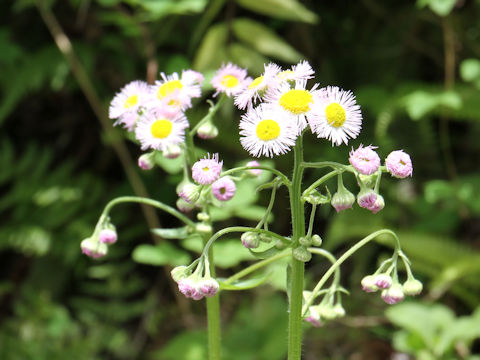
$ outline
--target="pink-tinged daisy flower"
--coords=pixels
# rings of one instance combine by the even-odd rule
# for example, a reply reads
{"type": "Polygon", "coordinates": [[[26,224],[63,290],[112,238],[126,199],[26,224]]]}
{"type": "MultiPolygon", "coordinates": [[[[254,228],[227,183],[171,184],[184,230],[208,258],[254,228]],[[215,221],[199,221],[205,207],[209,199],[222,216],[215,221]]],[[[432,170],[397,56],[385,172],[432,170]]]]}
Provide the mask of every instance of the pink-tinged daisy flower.
{"type": "Polygon", "coordinates": [[[360,110],[360,106],[356,104],[355,97],[352,92],[343,90],[337,87],[328,86],[322,89],[321,101],[316,102],[316,107],[315,116],[309,118],[310,126],[312,130],[320,138],[325,138],[332,141],[332,145],[340,145],[343,143],[347,144],[349,138],[356,138],[360,132],[362,121],[362,115],[360,110]]]}
{"type": "Polygon", "coordinates": [[[241,137],[240,141],[242,145],[252,156],[257,157],[263,155],[269,157],[287,153],[294,144],[298,133],[294,116],[277,107],[261,104],[260,106],[251,109],[243,115],[239,124],[241,137]]]}
{"type": "Polygon", "coordinates": [[[190,70],[186,70],[182,71],[181,80],[184,83],[188,85],[192,85],[196,84],[201,86],[204,80],[204,77],[202,73],[192,70],[188,69],[190,70]]]}
{"type": "Polygon", "coordinates": [[[192,167],[192,176],[193,180],[202,185],[207,185],[211,184],[217,180],[220,176],[222,169],[223,165],[223,161],[219,161],[218,154],[214,154],[210,159],[210,155],[194,163],[192,167]]]}
{"type": "Polygon", "coordinates": [[[365,147],[361,144],[358,149],[354,150],[352,149],[349,155],[349,161],[352,166],[360,173],[366,175],[370,175],[374,173],[379,169],[380,165],[380,158],[374,149],[378,148],[370,145],[365,147]]]}
{"type": "Polygon", "coordinates": [[[399,178],[405,178],[412,175],[413,171],[413,167],[410,156],[402,150],[398,150],[390,153],[385,160],[385,164],[388,172],[393,176],[399,178]]]}
{"type": "Polygon", "coordinates": [[[320,100],[321,92],[317,90],[318,84],[316,84],[309,90],[306,89],[307,80],[297,80],[295,83],[295,87],[292,89],[289,84],[285,82],[280,84],[279,86],[268,91],[265,97],[265,101],[276,106],[294,118],[297,129],[297,134],[299,134],[307,127],[307,119],[315,115],[316,108],[315,104],[320,100]]]}
{"type": "Polygon", "coordinates": [[[227,201],[231,199],[235,194],[236,190],[236,186],[234,182],[231,178],[227,177],[222,177],[214,182],[212,185],[212,193],[214,197],[220,201],[227,201]]]}
{"type": "Polygon", "coordinates": [[[189,127],[189,124],[186,118],[181,112],[172,117],[159,111],[152,111],[145,114],[137,125],[135,132],[136,139],[140,141],[142,150],[150,149],[159,150],[165,150],[170,144],[178,144],[184,141],[185,133],[185,129],[189,127]]]}
{"type": "MultiPolygon", "coordinates": [[[[253,176],[257,176],[261,175],[262,171],[261,169],[249,169],[251,170],[247,170],[247,173],[253,176]]],[[[259,162],[254,160],[255,161],[251,161],[247,162],[246,166],[251,167],[260,166],[260,164],[259,162]]]]}
{"type": "Polygon", "coordinates": [[[247,76],[247,71],[233,64],[229,63],[227,65],[223,65],[215,74],[211,81],[211,85],[212,84],[216,91],[214,97],[220,93],[224,93],[230,97],[235,95],[241,92],[247,85],[250,80],[247,76]]]}
{"type": "Polygon", "coordinates": [[[268,90],[277,86],[280,81],[277,75],[280,71],[280,67],[273,63],[271,63],[267,65],[266,64],[264,74],[254,79],[248,85],[242,92],[238,93],[235,97],[235,104],[239,109],[243,110],[251,106],[262,98],[268,90]]]}
{"type": "Polygon", "coordinates": [[[307,61],[297,63],[299,64],[292,66],[292,68],[287,70],[282,71],[277,74],[278,79],[282,81],[293,82],[300,80],[307,80],[313,78],[315,73],[311,66],[307,61]]]}
{"type": "Polygon", "coordinates": [[[162,80],[156,81],[152,88],[151,99],[153,108],[159,101],[162,106],[168,105],[178,109],[184,110],[191,107],[191,99],[201,97],[201,87],[196,83],[191,83],[191,79],[187,76],[187,80],[180,79],[177,73],[174,73],[168,76],[163,73],[161,73],[162,80]]]}
{"type": "Polygon", "coordinates": [[[116,94],[111,103],[109,109],[109,117],[112,119],[118,119],[115,124],[123,124],[127,129],[132,130],[134,125],[138,118],[138,112],[145,104],[148,99],[150,91],[149,85],[145,82],[136,80],[129,83],[122,88],[119,93],[116,94]]]}

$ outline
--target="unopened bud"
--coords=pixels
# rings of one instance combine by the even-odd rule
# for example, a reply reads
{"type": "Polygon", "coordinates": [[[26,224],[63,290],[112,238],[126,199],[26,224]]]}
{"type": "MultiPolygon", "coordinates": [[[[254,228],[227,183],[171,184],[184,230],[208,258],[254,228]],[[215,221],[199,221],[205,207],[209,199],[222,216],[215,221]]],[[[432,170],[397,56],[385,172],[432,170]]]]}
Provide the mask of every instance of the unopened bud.
{"type": "Polygon", "coordinates": [[[322,242],[322,238],[318,235],[316,234],[314,235],[313,235],[311,239],[313,247],[314,246],[319,247],[321,246],[323,241],[322,242]]]}
{"type": "Polygon", "coordinates": [[[187,202],[182,198],[178,198],[176,204],[177,208],[182,212],[186,213],[191,211],[195,206],[194,205],[187,202]]]}
{"type": "Polygon", "coordinates": [[[321,317],[326,318],[324,319],[330,320],[335,319],[337,316],[337,314],[333,306],[325,304],[320,304],[318,307],[318,311],[321,317]]]}
{"type": "Polygon", "coordinates": [[[192,183],[186,183],[182,188],[179,194],[179,196],[189,203],[195,203],[198,199],[200,195],[200,188],[199,186],[192,183]]]}
{"type": "Polygon", "coordinates": [[[403,284],[402,288],[405,295],[410,296],[414,296],[418,295],[422,292],[423,288],[423,284],[418,280],[412,278],[408,280],[403,284]]]}
{"type": "Polygon", "coordinates": [[[389,289],[383,290],[381,296],[384,301],[388,304],[392,305],[397,303],[403,301],[405,296],[403,290],[402,285],[398,284],[393,284],[389,289]]]}
{"type": "Polygon", "coordinates": [[[187,266],[177,266],[171,270],[171,275],[173,280],[178,283],[180,280],[184,279],[188,276],[187,271],[187,266]]]}
{"type": "Polygon", "coordinates": [[[196,226],[196,231],[200,233],[208,234],[212,233],[212,226],[204,223],[198,223],[196,226]]]}
{"type": "Polygon", "coordinates": [[[374,276],[370,275],[366,276],[361,280],[362,289],[366,292],[374,292],[378,291],[378,287],[375,285],[374,276]]]}
{"type": "Polygon", "coordinates": [[[210,220],[210,216],[206,213],[202,212],[197,214],[197,219],[201,221],[208,221],[210,220]]]}
{"type": "Polygon", "coordinates": [[[320,327],[322,324],[320,315],[317,310],[317,306],[310,306],[308,312],[308,316],[304,320],[310,323],[315,327],[320,327]]]}
{"type": "Polygon", "coordinates": [[[116,242],[117,240],[117,232],[116,232],[114,227],[112,228],[107,228],[100,231],[99,236],[99,241],[102,243],[108,244],[112,244],[116,242]]]}
{"type": "Polygon", "coordinates": [[[298,260],[303,262],[307,262],[311,260],[312,256],[312,255],[305,247],[301,246],[295,248],[292,253],[293,257],[298,260]]]}
{"type": "Polygon", "coordinates": [[[259,247],[260,239],[258,235],[256,233],[252,232],[247,232],[242,234],[241,239],[242,245],[248,249],[257,248],[259,247]]]}
{"type": "Polygon", "coordinates": [[[152,153],[146,153],[141,155],[138,159],[138,166],[143,170],[150,170],[153,168],[154,164],[154,152],[150,152],[152,153]]]}
{"type": "Polygon", "coordinates": [[[346,313],[344,308],[343,307],[340,303],[336,303],[338,304],[335,304],[333,309],[335,312],[337,317],[344,317],[346,313]]]}
{"type": "Polygon", "coordinates": [[[207,121],[198,128],[197,133],[198,136],[203,139],[211,139],[215,138],[218,134],[218,129],[211,121],[207,121]]]}
{"type": "Polygon", "coordinates": [[[392,277],[386,274],[378,274],[380,275],[375,275],[373,281],[374,279],[374,284],[380,289],[387,289],[391,287],[393,282],[392,277]]]}
{"type": "Polygon", "coordinates": [[[355,195],[349,191],[344,187],[342,187],[333,195],[331,201],[331,205],[336,209],[337,213],[343,210],[350,209],[354,203],[355,201],[355,195]]]}
{"type": "Polygon", "coordinates": [[[82,253],[90,257],[94,258],[98,258],[102,257],[106,255],[108,251],[108,248],[106,244],[102,243],[91,238],[87,238],[82,241],[80,246],[81,246],[82,253]]]}
{"type": "Polygon", "coordinates": [[[168,144],[163,151],[163,155],[165,158],[174,159],[181,155],[182,154],[182,150],[180,146],[177,144],[168,144]]]}
{"type": "Polygon", "coordinates": [[[299,238],[299,244],[305,247],[311,246],[312,245],[312,241],[310,237],[306,236],[303,236],[299,238]]]}
{"type": "Polygon", "coordinates": [[[215,279],[211,278],[208,278],[200,280],[199,285],[199,289],[202,294],[207,297],[213,297],[218,291],[220,287],[218,283],[215,279]]]}

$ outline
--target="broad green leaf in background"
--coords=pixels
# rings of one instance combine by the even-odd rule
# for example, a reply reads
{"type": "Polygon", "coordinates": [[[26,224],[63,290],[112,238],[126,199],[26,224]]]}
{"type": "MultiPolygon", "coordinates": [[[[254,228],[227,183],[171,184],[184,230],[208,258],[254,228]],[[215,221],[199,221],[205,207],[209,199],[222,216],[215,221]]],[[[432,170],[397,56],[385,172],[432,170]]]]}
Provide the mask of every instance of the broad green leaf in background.
{"type": "Polygon", "coordinates": [[[265,15],[278,18],[315,24],[318,20],[318,16],[309,10],[303,5],[299,1],[293,0],[235,0],[239,5],[249,10],[265,15]]]}
{"type": "Polygon", "coordinates": [[[450,109],[457,110],[462,106],[462,99],[458,93],[454,91],[426,92],[428,91],[418,90],[404,97],[403,101],[407,112],[413,120],[419,120],[433,110],[440,106],[450,109]]]}
{"type": "Polygon", "coordinates": [[[237,38],[249,45],[260,53],[267,56],[286,62],[297,63],[303,56],[284,40],[269,28],[258,22],[247,18],[240,18],[234,20],[232,24],[233,31],[237,38]]]}
{"type": "Polygon", "coordinates": [[[422,8],[426,6],[430,6],[428,7],[435,13],[440,16],[447,16],[452,10],[457,2],[457,0],[417,0],[417,7],[422,8]]]}
{"type": "Polygon", "coordinates": [[[477,88],[480,87],[480,60],[474,58],[470,58],[463,61],[460,65],[460,74],[462,78],[465,82],[473,82],[477,88]]]}
{"type": "Polygon", "coordinates": [[[139,263],[150,265],[159,266],[168,264],[169,265],[175,266],[188,264],[191,260],[190,255],[186,252],[177,248],[166,241],[163,241],[156,245],[144,244],[138,245],[134,250],[132,254],[133,260],[139,263]]]}
{"type": "Polygon", "coordinates": [[[268,59],[260,54],[256,50],[237,42],[235,42],[228,46],[228,51],[233,62],[241,67],[248,69],[250,74],[261,74],[264,70],[264,64],[268,63],[268,59]]]}
{"type": "Polygon", "coordinates": [[[210,69],[218,68],[226,58],[225,46],[228,34],[227,27],[223,22],[210,27],[199,46],[194,58],[193,64],[193,68],[199,71],[204,71],[210,69]]]}

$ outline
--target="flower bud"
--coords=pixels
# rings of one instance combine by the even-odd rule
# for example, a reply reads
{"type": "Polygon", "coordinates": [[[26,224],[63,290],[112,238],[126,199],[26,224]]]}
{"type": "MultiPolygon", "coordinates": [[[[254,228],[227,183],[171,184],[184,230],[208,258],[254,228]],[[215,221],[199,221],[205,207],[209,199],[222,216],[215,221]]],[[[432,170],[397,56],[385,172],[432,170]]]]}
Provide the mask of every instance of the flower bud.
{"type": "Polygon", "coordinates": [[[344,317],[346,313],[344,308],[343,307],[340,303],[338,303],[334,305],[333,309],[336,314],[336,317],[344,317]]]}
{"type": "Polygon", "coordinates": [[[199,186],[192,183],[188,183],[184,185],[183,186],[179,194],[179,196],[189,203],[195,203],[198,199],[200,195],[200,188],[199,186]]]}
{"type": "Polygon", "coordinates": [[[385,202],[383,196],[377,194],[377,198],[372,208],[368,210],[371,210],[374,215],[385,207],[385,202]]]}
{"type": "Polygon", "coordinates": [[[326,319],[329,320],[335,319],[337,316],[337,314],[333,306],[328,304],[320,304],[318,307],[318,311],[321,317],[326,319]]]}
{"type": "Polygon", "coordinates": [[[375,275],[373,280],[375,285],[380,289],[387,289],[391,287],[393,282],[391,276],[390,276],[386,274],[378,274],[380,275],[375,275]]]}
{"type": "Polygon", "coordinates": [[[410,296],[414,296],[418,295],[422,292],[423,288],[423,284],[419,281],[413,278],[410,278],[412,279],[408,279],[403,285],[402,288],[405,295],[410,296]]]}
{"type": "Polygon", "coordinates": [[[197,131],[197,134],[200,138],[205,139],[211,139],[215,138],[218,134],[218,129],[211,121],[207,121],[199,127],[197,131]]]}
{"type": "Polygon", "coordinates": [[[146,153],[141,155],[138,159],[138,166],[143,170],[150,170],[153,168],[154,164],[154,152],[150,152],[152,153],[146,153]]]}
{"type": "Polygon", "coordinates": [[[178,283],[183,279],[184,279],[188,276],[187,271],[187,266],[185,266],[181,265],[183,266],[178,266],[172,269],[171,271],[171,275],[173,280],[178,283]]]}
{"type": "Polygon", "coordinates": [[[208,221],[210,220],[210,216],[207,213],[201,212],[197,214],[197,219],[200,221],[208,221]]]}
{"type": "Polygon", "coordinates": [[[357,201],[358,205],[370,211],[375,214],[384,208],[385,204],[383,197],[374,191],[370,189],[365,189],[359,192],[357,197],[357,201]]]}
{"type": "Polygon", "coordinates": [[[88,256],[96,259],[102,257],[106,255],[108,251],[108,249],[107,245],[94,240],[91,238],[87,238],[82,241],[80,245],[81,247],[82,253],[88,256]]]}
{"type": "Polygon", "coordinates": [[[182,292],[187,298],[191,298],[195,300],[199,300],[203,298],[204,295],[200,292],[198,285],[198,281],[193,278],[193,276],[190,276],[179,281],[178,283],[178,287],[181,293],[182,292]]]}
{"type": "Polygon", "coordinates": [[[196,224],[196,231],[200,233],[209,234],[213,233],[212,232],[212,226],[208,224],[203,223],[200,223],[196,224]]]}
{"type": "Polygon", "coordinates": [[[339,188],[337,192],[333,195],[331,201],[331,205],[336,209],[337,213],[343,210],[349,209],[351,208],[355,201],[355,195],[348,190],[344,187],[340,188],[339,188]]]}
{"type": "Polygon", "coordinates": [[[186,213],[191,211],[195,206],[194,205],[187,202],[182,198],[178,198],[176,204],[177,208],[182,212],[186,213]]]}
{"type": "Polygon", "coordinates": [[[213,297],[218,292],[220,287],[218,283],[215,279],[211,278],[206,278],[199,281],[199,289],[202,294],[207,297],[213,297]]]}
{"type": "Polygon", "coordinates": [[[292,253],[293,257],[298,260],[303,262],[307,262],[311,260],[312,256],[312,255],[305,247],[301,246],[295,248],[292,253]]]}
{"type": "Polygon", "coordinates": [[[392,305],[397,303],[403,301],[405,296],[401,285],[397,283],[398,284],[393,284],[390,288],[382,291],[381,296],[384,301],[388,304],[392,305]]]}
{"type": "Polygon", "coordinates": [[[168,144],[163,151],[163,156],[166,158],[170,159],[174,159],[181,155],[182,154],[182,150],[180,146],[177,144],[168,144]]]}
{"type": "Polygon", "coordinates": [[[375,285],[374,276],[370,275],[366,276],[361,280],[362,289],[366,292],[374,292],[378,291],[378,287],[375,285]]]}
{"type": "Polygon", "coordinates": [[[310,237],[304,236],[303,236],[299,238],[299,244],[305,247],[311,246],[312,245],[312,241],[310,237]]]}
{"type": "Polygon", "coordinates": [[[314,246],[319,247],[321,246],[323,241],[322,242],[322,238],[318,235],[316,234],[314,235],[313,235],[311,239],[313,247],[314,246]]]}
{"type": "Polygon", "coordinates": [[[320,315],[317,310],[317,307],[315,306],[310,306],[308,312],[308,316],[304,320],[310,323],[315,327],[320,327],[322,324],[320,315]]]}
{"type": "Polygon", "coordinates": [[[99,234],[99,241],[102,243],[108,244],[112,244],[116,242],[117,240],[117,233],[114,228],[107,228],[102,230],[101,230],[99,234]]]}
{"type": "Polygon", "coordinates": [[[258,235],[256,233],[252,232],[247,232],[242,234],[241,239],[242,245],[247,248],[250,249],[254,248],[258,248],[260,240],[258,235]]]}

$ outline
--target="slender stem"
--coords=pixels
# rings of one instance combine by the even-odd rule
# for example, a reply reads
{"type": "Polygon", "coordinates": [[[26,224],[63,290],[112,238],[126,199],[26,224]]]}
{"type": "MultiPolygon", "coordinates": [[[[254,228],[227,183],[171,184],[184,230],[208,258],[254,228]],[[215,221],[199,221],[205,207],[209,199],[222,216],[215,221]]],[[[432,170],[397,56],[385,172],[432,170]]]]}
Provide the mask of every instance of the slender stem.
{"type": "Polygon", "coordinates": [[[265,213],[265,214],[261,220],[257,225],[256,227],[257,229],[260,228],[265,224],[265,230],[268,230],[268,217],[270,214],[274,204],[276,195],[277,185],[275,182],[272,189],[270,201],[265,213]]]}
{"type": "Polygon", "coordinates": [[[222,176],[226,176],[235,172],[248,170],[259,169],[268,171],[276,175],[281,178],[282,182],[288,187],[290,186],[290,182],[288,178],[281,172],[273,168],[268,167],[264,166],[241,166],[243,167],[238,167],[230,169],[222,173],[222,176]]]}
{"type": "Polygon", "coordinates": [[[233,275],[228,278],[224,283],[226,284],[230,284],[237,280],[238,280],[263,267],[276,261],[287,256],[291,256],[291,252],[288,248],[288,250],[279,253],[266,259],[260,261],[255,263],[233,275]]]}
{"type": "Polygon", "coordinates": [[[142,197],[130,196],[124,196],[113,199],[109,202],[105,207],[100,218],[99,223],[101,223],[108,215],[112,208],[116,205],[120,203],[138,203],[152,206],[160,209],[166,212],[182,221],[186,224],[194,228],[196,225],[194,222],[181,213],[175,209],[161,202],[151,199],[142,197]]]}
{"type": "Polygon", "coordinates": [[[337,170],[346,170],[353,171],[353,167],[349,165],[346,165],[339,163],[328,161],[323,161],[321,162],[303,162],[301,163],[301,167],[306,168],[319,168],[330,167],[337,170]]]}
{"type": "Polygon", "coordinates": [[[343,172],[343,170],[335,170],[333,171],[332,171],[316,181],[306,189],[306,190],[302,193],[306,195],[308,194],[314,190],[320,185],[331,178],[343,172]]]}
{"type": "MultiPolygon", "coordinates": [[[[224,102],[226,98],[226,96],[225,95],[221,95],[221,96],[215,105],[212,105],[209,109],[208,113],[197,123],[189,133],[190,136],[194,136],[200,127],[202,125],[209,120],[211,120],[215,114],[216,114],[220,107],[224,102]]],[[[209,101],[209,103],[213,104],[213,102],[209,101]]]]}
{"type": "MultiPolygon", "coordinates": [[[[310,253],[319,255],[323,256],[329,260],[332,264],[336,264],[335,263],[337,259],[328,251],[324,249],[312,247],[311,247],[307,249],[310,253]]],[[[335,270],[334,279],[334,283],[338,283],[340,280],[340,269],[338,266],[335,270]]]]}
{"type": "Polygon", "coordinates": [[[307,233],[307,237],[311,237],[312,235],[314,223],[315,216],[317,205],[313,203],[311,211],[309,224],[307,233]]]}
{"type": "Polygon", "coordinates": [[[303,314],[305,314],[308,309],[312,304],[317,294],[329,278],[340,265],[354,253],[362,247],[378,236],[384,234],[389,234],[393,236],[396,242],[396,248],[400,250],[399,240],[397,236],[393,231],[386,229],[382,229],[371,234],[361,240],[353,246],[346,252],[330,267],[317,284],[313,290],[311,298],[306,302],[303,308],[303,314]]]}
{"type": "MultiPolygon", "coordinates": [[[[288,343],[288,360],[301,360],[302,336],[302,306],[304,282],[304,262],[297,260],[292,255],[291,270],[290,303],[289,316],[288,343]]],[[[298,244],[299,238],[305,235],[305,221],[304,206],[301,200],[301,191],[303,168],[301,165],[303,161],[303,148],[302,137],[298,136],[294,150],[294,168],[292,180],[292,184],[290,188],[290,200],[292,219],[292,227],[294,248],[298,244]]]]}

